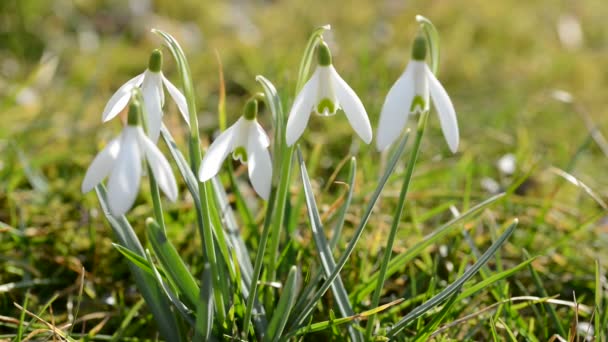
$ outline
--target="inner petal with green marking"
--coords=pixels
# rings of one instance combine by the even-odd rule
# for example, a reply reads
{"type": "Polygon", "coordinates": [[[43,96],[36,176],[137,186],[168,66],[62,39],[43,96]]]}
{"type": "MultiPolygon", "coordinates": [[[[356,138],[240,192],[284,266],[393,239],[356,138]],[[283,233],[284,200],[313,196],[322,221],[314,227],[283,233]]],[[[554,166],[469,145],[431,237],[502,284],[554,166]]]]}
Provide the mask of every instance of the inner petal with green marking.
{"type": "Polygon", "coordinates": [[[411,108],[410,106],[410,111],[411,113],[422,112],[425,110],[426,106],[426,102],[421,95],[416,95],[412,101],[411,108]]]}
{"type": "Polygon", "coordinates": [[[335,103],[331,100],[328,98],[323,98],[318,104],[316,110],[317,114],[325,116],[335,115],[337,109],[335,103]]]}
{"type": "Polygon", "coordinates": [[[247,153],[244,147],[240,146],[233,151],[232,155],[234,160],[238,160],[242,163],[247,163],[247,153]]]}

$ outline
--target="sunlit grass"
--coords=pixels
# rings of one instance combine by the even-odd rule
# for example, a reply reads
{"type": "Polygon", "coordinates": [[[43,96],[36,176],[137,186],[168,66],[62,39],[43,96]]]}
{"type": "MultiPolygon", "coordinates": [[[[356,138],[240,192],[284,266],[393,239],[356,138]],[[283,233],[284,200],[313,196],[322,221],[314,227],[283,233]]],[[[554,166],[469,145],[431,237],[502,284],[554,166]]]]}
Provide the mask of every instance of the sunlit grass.
{"type": "MultiPolygon", "coordinates": [[[[0,33],[23,44],[0,44],[0,295],[0,338],[14,339],[22,322],[33,322],[23,330],[23,336],[51,324],[76,339],[87,332],[99,339],[115,335],[143,338],[157,337],[155,324],[135,288],[125,260],[111,245],[112,236],[94,195],[81,196],[79,188],[86,167],[97,151],[118,132],[120,124],[100,125],[101,110],[114,89],[140,71],[152,49],[162,44],[149,30],[153,26],[172,33],[181,41],[191,64],[204,146],[217,127],[217,106],[220,88],[215,49],[220,55],[226,82],[228,123],[235,122],[251,92],[259,91],[254,75],[262,74],[275,84],[286,104],[293,99],[299,59],[311,30],[322,24],[332,24],[331,40],[335,66],[363,99],[375,129],[384,96],[405,66],[416,24],[414,14],[430,17],[441,33],[442,57],[438,74],[457,108],[462,138],[460,152],[452,157],[444,143],[436,117],[431,115],[393,252],[398,257],[450,219],[493,195],[480,182],[485,178],[494,179],[507,196],[454,228],[453,232],[398,269],[386,283],[380,305],[401,297],[407,298],[378,317],[393,323],[458,278],[504,229],[503,223],[517,217],[520,223],[511,239],[476,279],[477,283],[526,261],[524,250],[536,257],[530,265],[464,301],[454,303],[444,323],[471,315],[435,338],[476,339],[509,338],[509,331],[519,338],[545,340],[564,331],[566,339],[572,322],[595,322],[596,297],[605,305],[606,244],[608,240],[604,209],[583,190],[551,171],[552,166],[572,174],[603,198],[607,198],[605,143],[590,131],[605,132],[607,112],[604,93],[608,89],[605,20],[608,8],[597,1],[583,1],[566,5],[551,1],[357,2],[348,6],[326,1],[285,1],[243,6],[214,2],[155,1],[154,15],[147,9],[137,16],[120,2],[75,3],[27,0],[3,2],[0,6],[0,33]],[[581,24],[583,41],[569,45],[560,39],[557,26],[569,15],[581,24]],[[496,161],[508,152],[515,156],[516,166],[513,175],[499,171],[496,161]],[[539,305],[508,298],[545,295],[565,301],[539,305]],[[59,60],[56,70],[48,59],[27,43],[36,41],[59,60]],[[556,100],[556,89],[572,94],[571,104],[556,100]],[[578,314],[571,305],[575,301],[581,304],[578,314]],[[95,32],[98,45],[85,32],[95,32]],[[40,320],[14,305],[24,306],[40,320]],[[494,309],[475,314],[500,302],[494,309]],[[73,329],[62,325],[76,321],[73,329]],[[594,262],[599,259],[599,275],[594,262]]],[[[334,184],[327,183],[341,161],[352,154],[358,157],[355,191],[338,250],[343,251],[359,222],[386,160],[355,137],[342,114],[330,120],[313,117],[301,143],[317,204],[329,237],[347,181],[347,167],[337,173],[334,184]]],[[[356,312],[369,311],[371,292],[364,290],[378,269],[406,166],[403,162],[391,178],[363,236],[341,275],[356,312]]],[[[201,266],[200,244],[191,200],[181,184],[182,201],[166,206],[168,235],[188,265],[201,266]]],[[[292,202],[300,201],[301,212],[292,213],[298,223],[285,242],[279,273],[285,281],[291,263],[299,264],[305,273],[319,268],[300,185],[292,187],[292,202]]],[[[144,222],[152,206],[146,185],[129,217],[143,240],[144,222]]],[[[313,321],[328,321],[335,298],[328,292],[313,321]]],[[[173,131],[187,133],[173,104],[166,116],[173,131]]],[[[243,231],[251,252],[259,245],[260,231],[243,231]]],[[[419,331],[433,319],[432,315],[405,328],[409,334],[419,331]]],[[[341,336],[345,327],[322,331],[322,337],[341,336]]],[[[166,75],[178,79],[174,63],[167,61],[166,75]]],[[[255,221],[260,227],[264,209],[253,207],[255,221]]],[[[268,109],[259,119],[265,127],[271,127],[268,109]]],[[[173,133],[179,146],[187,147],[181,134],[173,133]]],[[[253,194],[247,186],[240,187],[248,199],[253,194]]],[[[605,325],[607,315],[603,309],[598,316],[605,325]]],[[[237,176],[247,172],[235,164],[237,176]]]]}

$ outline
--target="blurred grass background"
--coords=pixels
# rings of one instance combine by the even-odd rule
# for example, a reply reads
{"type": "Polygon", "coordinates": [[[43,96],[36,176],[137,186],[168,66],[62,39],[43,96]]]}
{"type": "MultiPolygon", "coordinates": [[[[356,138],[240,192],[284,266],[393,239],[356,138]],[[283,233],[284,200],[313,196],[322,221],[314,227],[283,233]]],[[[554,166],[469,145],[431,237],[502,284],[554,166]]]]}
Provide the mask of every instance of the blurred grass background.
{"type": "MultiPolygon", "coordinates": [[[[111,95],[122,83],[145,69],[149,53],[161,43],[148,29],[157,27],[177,36],[188,56],[195,84],[204,145],[217,129],[217,107],[220,85],[216,52],[220,56],[226,82],[228,123],[236,121],[249,94],[260,90],[254,80],[259,73],[274,82],[289,106],[293,97],[298,63],[310,32],[319,25],[331,23],[333,30],[327,36],[337,70],[364,101],[374,128],[387,91],[406,66],[416,28],[414,16],[419,13],[431,19],[440,32],[442,56],[438,75],[456,105],[462,140],[458,155],[450,155],[435,118],[432,114],[395,253],[400,252],[450,218],[449,204],[462,211],[503,188],[518,187],[507,199],[464,226],[478,247],[488,245],[493,231],[505,221],[518,216],[522,224],[501,255],[505,268],[524,261],[523,249],[539,257],[533,262],[548,294],[594,307],[596,259],[600,261],[602,288],[606,292],[608,222],[602,200],[608,196],[608,144],[601,134],[608,129],[607,91],[608,87],[608,6],[601,1],[479,1],[261,1],[135,0],[79,1],[5,0],[0,2],[0,317],[0,333],[11,337],[21,311],[12,303],[25,303],[35,313],[52,299],[52,313],[45,311],[44,318],[61,324],[85,317],[73,331],[113,334],[118,331],[125,336],[154,337],[153,323],[142,308],[133,325],[120,326],[139,299],[124,260],[111,246],[112,238],[93,194],[81,195],[80,184],[86,168],[96,153],[121,127],[116,121],[101,126],[101,110],[111,95]],[[554,167],[568,172],[592,189],[597,199],[557,174],[554,167]],[[514,166],[500,169],[499,160],[513,162],[514,166]]],[[[318,191],[317,199],[329,216],[342,187],[325,183],[343,158],[353,153],[358,157],[358,176],[355,200],[348,221],[355,224],[380,170],[382,159],[372,146],[364,146],[352,133],[343,114],[330,118],[313,117],[303,141],[318,191]]],[[[459,233],[445,242],[446,254],[436,246],[402,272],[408,276],[394,278],[385,297],[402,296],[431,281],[453,281],[449,264],[458,269],[471,248],[459,233]]],[[[400,184],[396,179],[390,183],[351,264],[342,272],[347,288],[353,290],[377,270],[377,254],[383,246],[400,184]]],[[[187,262],[195,263],[201,256],[188,199],[182,190],[183,199],[170,207],[169,234],[187,262]]],[[[509,295],[542,295],[530,272],[522,271],[509,281],[509,295]]],[[[302,248],[298,260],[308,266],[308,229],[303,214],[299,231],[291,233],[292,248],[302,248]]],[[[150,212],[149,200],[142,194],[129,218],[139,229],[150,212]]],[[[467,313],[497,300],[486,292],[476,295],[467,313]]],[[[175,130],[185,129],[171,103],[164,118],[175,130]]],[[[177,83],[173,61],[165,50],[165,75],[177,83]]],[[[565,325],[576,315],[573,309],[561,306],[558,311],[565,325]]],[[[244,231],[251,239],[251,251],[257,246],[256,232],[244,231]]],[[[470,330],[464,325],[462,335],[453,330],[446,336],[465,337],[470,330]]],[[[550,326],[541,330],[548,336],[554,331],[550,326]]],[[[366,309],[364,300],[354,308],[366,309]]],[[[270,128],[269,120],[262,118],[264,126],[270,128]]],[[[477,331],[470,336],[486,336],[477,331]]],[[[301,190],[294,184],[294,195],[301,190]]]]}

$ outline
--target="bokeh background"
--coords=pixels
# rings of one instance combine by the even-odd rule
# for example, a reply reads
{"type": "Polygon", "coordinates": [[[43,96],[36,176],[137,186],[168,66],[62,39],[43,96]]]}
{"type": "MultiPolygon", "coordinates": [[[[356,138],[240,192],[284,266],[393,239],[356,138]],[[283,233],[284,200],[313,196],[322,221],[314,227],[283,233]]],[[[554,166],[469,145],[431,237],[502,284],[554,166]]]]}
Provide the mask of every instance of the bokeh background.
{"type": "MultiPolygon", "coordinates": [[[[191,64],[204,146],[216,132],[221,69],[225,80],[228,123],[235,122],[247,97],[260,90],[254,78],[261,73],[275,84],[288,107],[293,98],[299,60],[312,29],[330,23],[333,30],[325,36],[333,52],[335,68],[362,98],[375,129],[384,97],[409,60],[410,44],[417,31],[416,13],[430,18],[440,32],[442,52],[438,76],[455,103],[462,137],[458,155],[449,154],[434,113],[431,117],[396,253],[451,217],[446,208],[451,204],[462,210],[503,189],[516,190],[470,229],[477,244],[488,244],[491,237],[474,229],[518,217],[522,224],[503,254],[507,262],[520,263],[523,249],[538,257],[533,265],[541,274],[549,294],[572,300],[574,292],[581,302],[593,306],[596,259],[600,260],[603,282],[608,263],[608,223],[603,202],[608,194],[608,142],[603,138],[608,130],[608,5],[600,0],[470,1],[401,1],[397,0],[311,1],[90,0],[1,0],[0,5],[0,317],[0,333],[12,334],[21,311],[12,304],[28,302],[34,313],[53,298],[52,313],[43,316],[61,323],[86,317],[75,329],[110,334],[120,329],[127,336],[155,336],[149,316],[143,315],[127,328],[119,325],[139,300],[124,260],[111,246],[112,237],[93,194],[81,195],[80,186],[84,171],[98,150],[121,129],[118,120],[101,125],[101,113],[107,100],[120,85],[145,69],[150,51],[162,44],[149,30],[156,27],[174,35],[181,43],[191,64]],[[79,313],[73,311],[81,285],[84,290],[79,313]],[[442,212],[413,224],[432,209],[443,208],[442,212]],[[578,185],[566,180],[562,170],[576,178],[578,185]]],[[[325,184],[341,160],[352,153],[360,158],[357,194],[349,222],[355,223],[382,165],[382,156],[357,140],[342,113],[332,118],[313,118],[301,144],[309,158],[323,212],[328,210],[342,188],[325,184]]],[[[388,185],[385,198],[344,278],[350,288],[377,267],[375,255],[384,242],[400,183],[396,180],[388,185]]],[[[170,236],[186,260],[195,263],[200,257],[189,201],[185,198],[170,207],[170,236]]],[[[143,194],[129,216],[139,229],[151,206],[143,194]]],[[[530,273],[522,272],[510,286],[514,291],[534,293],[530,273]]],[[[173,103],[168,104],[165,120],[177,132],[186,132],[173,103]]],[[[301,229],[289,236],[305,249],[308,234],[303,214],[301,229]]],[[[164,73],[179,86],[174,64],[166,49],[164,73]]],[[[450,249],[444,261],[458,264],[467,247],[450,249]]],[[[263,126],[270,128],[269,118],[262,117],[263,126]]],[[[566,308],[563,317],[574,316],[566,308]]]]}

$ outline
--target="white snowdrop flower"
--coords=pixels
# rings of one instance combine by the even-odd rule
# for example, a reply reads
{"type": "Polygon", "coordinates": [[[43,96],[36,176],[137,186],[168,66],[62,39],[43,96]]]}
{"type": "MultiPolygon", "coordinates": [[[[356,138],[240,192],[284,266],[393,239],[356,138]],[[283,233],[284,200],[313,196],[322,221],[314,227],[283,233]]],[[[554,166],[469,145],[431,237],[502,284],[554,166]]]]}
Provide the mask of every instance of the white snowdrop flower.
{"type": "Polygon", "coordinates": [[[404,72],[389,91],[381,111],[377,136],[377,148],[381,151],[386,149],[390,144],[396,140],[404,128],[410,113],[421,113],[429,110],[429,94],[437,111],[444,136],[451,151],[456,153],[459,142],[459,131],[454,107],[446,91],[425,62],[426,52],[426,42],[423,36],[419,36],[414,40],[412,55],[412,59],[408,64],[404,72]]]}
{"type": "Polygon", "coordinates": [[[152,141],[157,142],[160,134],[163,112],[162,108],[164,104],[165,94],[164,96],[163,85],[176,103],[181,114],[188,125],[190,125],[189,120],[188,107],[184,96],[163,74],[161,70],[162,64],[162,54],[160,50],[156,49],[152,53],[149,60],[149,65],[146,71],[123,84],[112,96],[106,105],[102,115],[102,121],[106,122],[110,120],[120,113],[126,106],[130,100],[133,88],[140,87],[142,92],[145,111],[147,116],[147,121],[148,135],[152,141]]]}
{"type": "Polygon", "coordinates": [[[339,108],[343,110],[352,127],[365,143],[369,144],[372,139],[372,130],[367,113],[361,101],[349,85],[342,79],[333,66],[331,53],[326,43],[322,42],[317,46],[318,60],[318,65],[312,76],[304,86],[296,98],[290,112],[287,124],[286,135],[286,142],[288,146],[293,145],[302,134],[308,122],[311,112],[324,116],[330,116],[335,114],[339,108]]]}
{"type": "Polygon", "coordinates": [[[141,107],[137,101],[132,101],[129,110],[128,124],[123,130],[119,137],[109,142],[107,146],[99,153],[88,168],[81,187],[83,193],[89,192],[109,174],[108,189],[108,203],[111,214],[115,216],[123,215],[132,207],[138,192],[142,170],[142,159],[146,160],[160,188],[172,202],[177,199],[177,188],[175,179],[169,163],[157,147],[138,124],[138,118],[141,112],[141,107]]]}
{"type": "Polygon", "coordinates": [[[254,189],[263,200],[268,200],[271,188],[272,170],[272,161],[268,150],[269,144],[269,139],[262,126],[258,123],[256,118],[258,109],[258,105],[257,100],[252,99],[245,105],[244,115],[234,124],[223,132],[219,136],[210,146],[201,163],[201,167],[199,171],[199,178],[201,182],[205,182],[215,176],[219,171],[224,161],[231,151],[235,160],[240,160],[242,164],[247,164],[249,177],[254,189]]]}

